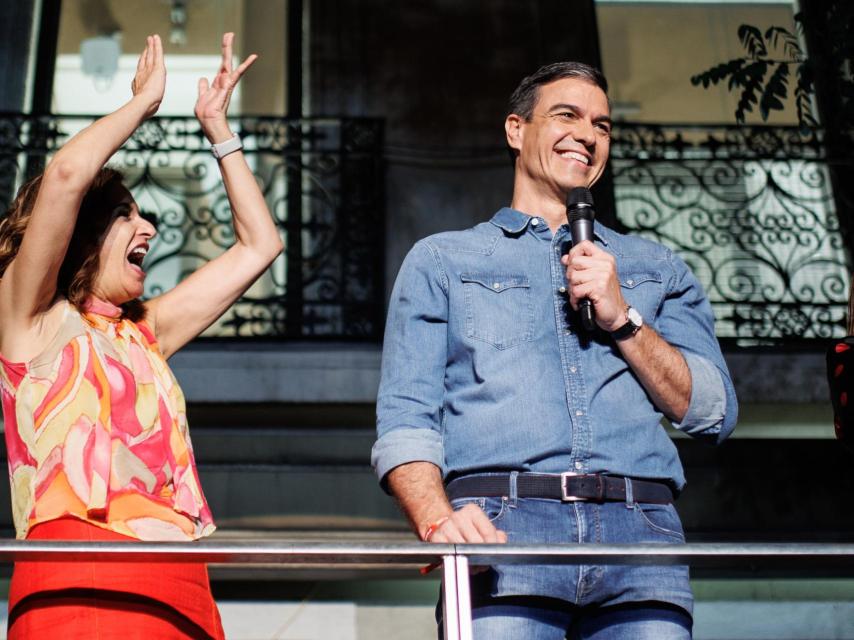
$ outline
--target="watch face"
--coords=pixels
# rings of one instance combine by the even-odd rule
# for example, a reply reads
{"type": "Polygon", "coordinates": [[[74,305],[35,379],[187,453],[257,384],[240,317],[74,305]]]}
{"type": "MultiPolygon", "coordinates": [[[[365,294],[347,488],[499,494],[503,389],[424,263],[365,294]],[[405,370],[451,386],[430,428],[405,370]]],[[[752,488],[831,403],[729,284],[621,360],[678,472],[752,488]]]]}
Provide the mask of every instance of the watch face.
{"type": "Polygon", "coordinates": [[[639,312],[633,307],[629,307],[627,310],[627,316],[629,321],[636,326],[639,327],[643,325],[643,318],[639,312]]]}

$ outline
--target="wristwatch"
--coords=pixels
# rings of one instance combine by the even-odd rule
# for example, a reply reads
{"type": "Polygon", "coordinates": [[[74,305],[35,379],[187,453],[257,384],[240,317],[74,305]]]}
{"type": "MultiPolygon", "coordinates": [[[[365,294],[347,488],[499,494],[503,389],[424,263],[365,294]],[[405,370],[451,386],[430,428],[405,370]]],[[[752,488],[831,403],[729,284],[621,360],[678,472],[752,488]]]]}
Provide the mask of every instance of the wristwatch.
{"type": "Polygon", "coordinates": [[[644,324],[643,318],[639,312],[631,306],[627,306],[626,311],[626,323],[616,330],[610,333],[615,340],[622,340],[636,334],[644,324]]]}
{"type": "Polygon", "coordinates": [[[215,158],[221,159],[227,155],[243,148],[242,142],[239,136],[236,134],[231,138],[219,143],[215,143],[211,144],[211,151],[215,158]]]}

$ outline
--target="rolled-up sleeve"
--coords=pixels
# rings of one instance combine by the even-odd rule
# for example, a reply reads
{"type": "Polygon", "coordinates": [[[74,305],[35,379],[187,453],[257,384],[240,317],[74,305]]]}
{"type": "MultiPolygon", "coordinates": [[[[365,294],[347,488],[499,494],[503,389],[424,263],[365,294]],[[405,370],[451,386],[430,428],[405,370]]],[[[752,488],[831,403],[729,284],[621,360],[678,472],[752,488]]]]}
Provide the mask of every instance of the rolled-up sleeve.
{"type": "Polygon", "coordinates": [[[710,304],[699,282],[681,258],[671,254],[674,275],[657,321],[657,326],[662,337],[681,352],[691,373],[692,390],[688,409],[682,420],[674,425],[678,429],[693,436],[720,442],[731,433],[737,423],[738,405],[733,384],[714,331],[714,318],[710,304]]]}
{"type": "Polygon", "coordinates": [[[447,346],[448,301],[447,280],[437,253],[425,240],[415,245],[404,260],[392,291],[384,339],[381,376],[377,402],[377,439],[372,450],[372,464],[384,490],[388,472],[400,465],[417,461],[430,462],[443,470],[444,456],[441,428],[447,346]]]}
{"type": "Polygon", "coordinates": [[[711,435],[719,432],[722,428],[726,411],[726,393],[720,371],[707,359],[692,353],[683,353],[691,375],[692,385],[692,391],[688,409],[682,421],[673,425],[688,434],[701,433],[711,435]]]}

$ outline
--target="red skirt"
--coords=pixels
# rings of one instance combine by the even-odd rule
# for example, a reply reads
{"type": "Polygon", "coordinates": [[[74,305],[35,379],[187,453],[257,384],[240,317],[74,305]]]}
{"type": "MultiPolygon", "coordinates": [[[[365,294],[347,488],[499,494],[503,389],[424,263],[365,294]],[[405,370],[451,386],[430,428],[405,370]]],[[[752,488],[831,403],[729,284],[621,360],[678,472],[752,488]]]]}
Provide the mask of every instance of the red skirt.
{"type": "MultiPolygon", "coordinates": [[[[120,638],[126,640],[160,638],[225,639],[219,614],[211,593],[206,565],[198,563],[80,562],[17,562],[10,586],[8,640],[36,638],[59,638],[63,640],[120,638]]],[[[138,540],[71,518],[63,518],[34,526],[26,537],[31,540],[119,541],[134,542],[138,540]]]]}

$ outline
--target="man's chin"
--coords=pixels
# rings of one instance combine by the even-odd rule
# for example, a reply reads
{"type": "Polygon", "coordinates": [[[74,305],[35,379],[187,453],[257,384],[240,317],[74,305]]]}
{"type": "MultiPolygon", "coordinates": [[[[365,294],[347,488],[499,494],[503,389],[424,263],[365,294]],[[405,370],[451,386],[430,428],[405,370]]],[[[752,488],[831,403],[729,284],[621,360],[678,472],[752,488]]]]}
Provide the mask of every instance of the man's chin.
{"type": "Polygon", "coordinates": [[[590,189],[598,182],[602,174],[601,172],[594,175],[592,174],[567,181],[564,186],[567,193],[576,188],[582,187],[590,189]]]}
{"type": "Polygon", "coordinates": [[[567,194],[573,190],[573,189],[581,187],[585,188],[589,188],[593,185],[585,179],[583,180],[576,180],[568,181],[561,185],[562,190],[567,194]]]}

